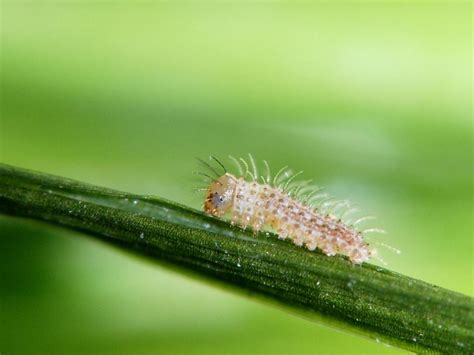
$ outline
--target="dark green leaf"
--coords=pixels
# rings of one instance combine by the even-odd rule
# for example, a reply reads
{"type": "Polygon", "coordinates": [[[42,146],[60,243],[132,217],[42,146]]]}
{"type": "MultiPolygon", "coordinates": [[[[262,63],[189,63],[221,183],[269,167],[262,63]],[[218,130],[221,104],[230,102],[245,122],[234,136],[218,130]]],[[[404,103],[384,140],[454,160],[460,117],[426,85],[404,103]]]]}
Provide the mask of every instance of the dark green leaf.
{"type": "Polygon", "coordinates": [[[472,298],[368,264],[354,265],[343,257],[328,257],[318,252],[311,252],[280,240],[270,234],[260,233],[255,236],[189,208],[154,197],[134,195],[5,165],[0,165],[0,212],[33,218],[80,230],[118,244],[127,249],[137,251],[195,274],[216,280],[223,284],[275,302],[302,313],[306,316],[343,329],[347,329],[399,347],[419,352],[426,351],[452,353],[474,353],[474,304],[472,298]]]}

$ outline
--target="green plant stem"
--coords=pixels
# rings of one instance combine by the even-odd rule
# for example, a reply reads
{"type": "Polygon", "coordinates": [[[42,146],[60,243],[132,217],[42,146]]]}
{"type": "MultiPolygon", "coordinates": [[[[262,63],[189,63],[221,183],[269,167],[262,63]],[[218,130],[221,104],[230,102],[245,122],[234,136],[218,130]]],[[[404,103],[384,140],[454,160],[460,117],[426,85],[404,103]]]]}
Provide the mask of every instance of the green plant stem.
{"type": "Polygon", "coordinates": [[[343,329],[347,329],[399,347],[419,352],[474,353],[474,304],[472,298],[368,264],[353,265],[344,257],[328,257],[318,252],[311,252],[277,239],[274,235],[262,233],[255,235],[186,207],[150,196],[140,196],[99,187],[71,180],[0,164],[0,212],[16,216],[24,216],[83,231],[94,236],[118,243],[127,250],[134,250],[199,275],[267,299],[301,312],[306,316],[343,329]]]}

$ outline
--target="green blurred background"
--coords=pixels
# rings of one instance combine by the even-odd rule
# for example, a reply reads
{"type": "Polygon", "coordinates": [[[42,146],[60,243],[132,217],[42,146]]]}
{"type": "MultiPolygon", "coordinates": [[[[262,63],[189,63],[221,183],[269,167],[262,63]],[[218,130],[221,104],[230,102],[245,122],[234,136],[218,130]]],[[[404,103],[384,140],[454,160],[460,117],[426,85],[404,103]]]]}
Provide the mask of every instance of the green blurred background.
{"type": "MultiPolygon", "coordinates": [[[[152,194],[199,208],[201,196],[191,193],[196,184],[190,172],[196,168],[195,157],[253,154],[277,169],[287,164],[315,179],[337,197],[348,198],[379,218],[374,226],[385,228],[390,233],[376,238],[402,250],[401,256],[380,248],[389,269],[473,296],[472,213],[472,84],[471,3],[306,3],[203,3],[77,2],[1,2],[1,161],[131,192],[152,194]]],[[[37,222],[2,216],[0,220],[0,350],[1,354],[46,353],[180,353],[184,354],[247,353],[401,353],[376,342],[329,329],[269,306],[170,271],[77,233],[37,222]]]]}

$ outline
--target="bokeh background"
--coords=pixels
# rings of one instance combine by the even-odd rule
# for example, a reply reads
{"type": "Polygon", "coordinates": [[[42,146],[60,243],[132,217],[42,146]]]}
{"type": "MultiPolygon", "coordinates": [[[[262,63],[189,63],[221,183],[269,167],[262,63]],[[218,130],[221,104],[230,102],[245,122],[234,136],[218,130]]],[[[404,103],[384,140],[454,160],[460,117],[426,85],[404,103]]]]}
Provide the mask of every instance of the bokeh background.
{"type": "MultiPolygon", "coordinates": [[[[1,2],[1,161],[131,192],[152,194],[199,208],[201,196],[191,193],[196,184],[191,173],[196,167],[195,157],[254,154],[258,159],[267,159],[275,170],[288,164],[326,187],[333,195],[355,201],[365,212],[379,216],[374,226],[385,228],[390,233],[376,238],[402,250],[401,256],[380,248],[389,269],[473,296],[472,211],[473,168],[471,3],[393,2],[262,3],[198,2],[177,4],[136,2],[1,2]]],[[[250,353],[288,354],[307,353],[398,353],[402,351],[315,324],[268,305],[181,275],[77,233],[35,222],[0,215],[0,352],[5,354],[44,353],[179,353],[183,354],[250,353]]]]}

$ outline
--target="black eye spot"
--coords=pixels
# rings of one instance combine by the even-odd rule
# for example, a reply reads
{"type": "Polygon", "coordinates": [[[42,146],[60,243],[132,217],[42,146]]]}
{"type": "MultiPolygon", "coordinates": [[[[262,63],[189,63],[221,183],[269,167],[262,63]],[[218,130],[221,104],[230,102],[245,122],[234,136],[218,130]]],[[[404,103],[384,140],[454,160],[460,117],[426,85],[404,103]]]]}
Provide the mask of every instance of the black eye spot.
{"type": "Polygon", "coordinates": [[[222,197],[216,192],[215,192],[212,199],[212,204],[216,207],[217,207],[224,201],[222,197]]]}

